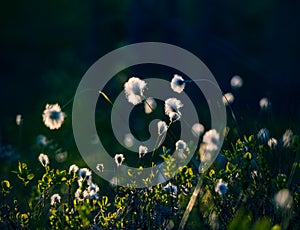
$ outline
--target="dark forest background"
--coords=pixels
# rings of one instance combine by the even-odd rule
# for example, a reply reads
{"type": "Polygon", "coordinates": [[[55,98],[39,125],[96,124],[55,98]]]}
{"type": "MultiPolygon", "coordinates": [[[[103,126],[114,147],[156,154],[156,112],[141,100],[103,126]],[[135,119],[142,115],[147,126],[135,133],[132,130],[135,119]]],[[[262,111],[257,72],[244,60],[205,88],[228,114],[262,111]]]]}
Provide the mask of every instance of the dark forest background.
{"type": "MultiPolygon", "coordinates": [[[[245,1],[229,0],[225,1],[211,0],[188,1],[170,0],[161,1],[155,0],[131,0],[101,1],[63,0],[27,1],[16,0],[1,2],[0,11],[0,94],[1,102],[0,125],[0,144],[19,144],[25,146],[35,141],[36,135],[50,131],[42,124],[41,114],[46,104],[58,102],[63,105],[73,96],[83,75],[94,62],[105,54],[117,48],[130,43],[149,41],[170,43],[186,49],[198,56],[210,69],[224,92],[231,91],[229,82],[232,76],[238,74],[244,79],[244,86],[240,91],[233,106],[241,126],[249,127],[249,120],[258,118],[257,126],[248,133],[259,130],[259,123],[266,122],[269,129],[278,134],[282,134],[286,128],[291,128],[296,132],[300,131],[299,125],[300,111],[299,101],[300,73],[299,63],[300,43],[300,0],[259,0],[245,1]],[[271,119],[261,116],[258,101],[263,97],[269,97],[272,102],[272,110],[271,119]],[[20,132],[15,124],[16,114],[22,114],[24,121],[22,129],[22,143],[18,139],[20,132]]],[[[67,119],[65,124],[70,126],[71,119],[67,119]]],[[[71,106],[68,106],[66,113],[71,111],[71,106]]],[[[64,134],[57,134],[59,138],[64,134]]]]}

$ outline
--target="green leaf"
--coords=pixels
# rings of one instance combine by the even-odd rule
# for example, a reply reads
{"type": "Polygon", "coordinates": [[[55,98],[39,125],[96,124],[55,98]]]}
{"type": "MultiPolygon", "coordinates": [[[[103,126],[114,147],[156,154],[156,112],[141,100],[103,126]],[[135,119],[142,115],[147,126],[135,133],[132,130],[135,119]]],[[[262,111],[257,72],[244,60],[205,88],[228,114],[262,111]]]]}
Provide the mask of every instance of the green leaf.
{"type": "Polygon", "coordinates": [[[245,158],[243,159],[246,159],[251,160],[252,158],[252,154],[250,152],[246,152],[243,157],[245,158]]]}
{"type": "Polygon", "coordinates": [[[11,189],[11,186],[9,181],[7,180],[3,180],[1,183],[1,189],[2,191],[5,195],[9,193],[11,189]]]}
{"type": "Polygon", "coordinates": [[[102,205],[105,206],[107,205],[108,201],[108,197],[107,196],[103,196],[102,201],[102,205]]]}
{"type": "Polygon", "coordinates": [[[34,178],[34,174],[30,173],[31,174],[28,174],[27,178],[29,181],[33,179],[34,178]]]}
{"type": "Polygon", "coordinates": [[[254,224],[252,229],[255,230],[269,230],[271,227],[271,220],[269,218],[265,217],[263,217],[263,218],[255,222],[255,224],[254,224]]]}
{"type": "Polygon", "coordinates": [[[6,190],[10,189],[11,186],[9,181],[7,180],[3,180],[1,183],[2,188],[6,190]]]}

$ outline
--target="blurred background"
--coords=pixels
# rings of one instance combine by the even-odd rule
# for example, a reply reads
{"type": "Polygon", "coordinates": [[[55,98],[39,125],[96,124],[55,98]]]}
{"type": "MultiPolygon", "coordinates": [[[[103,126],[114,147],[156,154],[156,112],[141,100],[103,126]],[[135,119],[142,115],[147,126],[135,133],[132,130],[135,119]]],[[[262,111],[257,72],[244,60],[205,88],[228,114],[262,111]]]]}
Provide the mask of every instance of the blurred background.
{"type": "Polygon", "coordinates": [[[83,75],[94,62],[107,53],[117,48],[131,43],[149,41],[170,43],[188,50],[200,58],[212,72],[224,92],[231,91],[230,80],[232,76],[239,75],[244,79],[244,85],[236,94],[236,100],[232,106],[236,114],[240,127],[245,134],[252,134],[264,127],[268,128],[273,136],[280,137],[287,128],[291,128],[295,133],[299,133],[300,108],[299,103],[300,70],[299,66],[300,40],[300,2],[295,0],[255,0],[242,2],[235,0],[220,1],[214,0],[193,0],[189,1],[169,0],[162,1],[154,0],[118,0],[114,1],[78,0],[63,0],[27,1],[16,0],[2,2],[0,9],[0,71],[1,87],[0,91],[1,105],[0,121],[1,171],[5,173],[11,169],[10,165],[19,158],[37,163],[37,155],[44,150],[37,141],[38,135],[45,135],[51,142],[53,147],[49,151],[56,153],[67,152],[68,165],[74,162],[81,164],[72,135],[71,122],[72,103],[63,108],[68,116],[61,130],[51,131],[45,127],[42,120],[42,113],[47,103],[58,103],[63,106],[74,96],[77,86],[83,75]],[[261,113],[258,100],[267,96],[272,101],[272,109],[267,113],[261,113]],[[17,114],[22,114],[23,124],[17,127],[15,120],[17,114]]]}

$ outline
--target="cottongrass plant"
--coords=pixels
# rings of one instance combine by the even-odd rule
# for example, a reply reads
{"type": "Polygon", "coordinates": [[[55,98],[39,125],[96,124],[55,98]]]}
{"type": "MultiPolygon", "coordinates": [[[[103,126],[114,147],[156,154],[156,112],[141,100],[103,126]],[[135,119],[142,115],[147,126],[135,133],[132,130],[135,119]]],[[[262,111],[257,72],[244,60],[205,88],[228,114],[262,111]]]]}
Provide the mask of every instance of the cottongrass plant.
{"type": "Polygon", "coordinates": [[[119,167],[123,164],[123,163],[125,159],[125,158],[123,154],[116,154],[114,158],[116,164],[118,168],[119,167]]]}
{"type": "MultiPolygon", "coordinates": [[[[1,181],[0,229],[31,229],[40,228],[63,229],[241,229],[298,229],[300,214],[300,185],[292,183],[298,166],[300,151],[300,138],[289,129],[281,138],[270,137],[270,133],[266,128],[260,129],[257,135],[239,135],[237,140],[227,140],[232,146],[217,152],[220,148],[220,133],[213,129],[205,129],[201,123],[195,123],[190,128],[192,133],[201,140],[199,149],[189,164],[178,169],[178,173],[170,181],[150,187],[148,182],[163,180],[166,172],[153,172],[145,182],[145,188],[137,189],[131,186],[125,187],[118,186],[118,175],[125,161],[129,160],[125,154],[115,154],[114,158],[117,168],[111,182],[114,186],[107,186],[107,182],[95,177],[90,169],[71,164],[68,169],[51,168],[48,154],[52,160],[55,157],[46,151],[39,155],[40,168],[33,170],[24,162],[19,162],[15,173],[20,181],[23,189],[29,191],[24,201],[14,197],[13,190],[17,188],[19,193],[19,184],[5,179],[1,181]],[[295,160],[291,170],[271,170],[266,158],[283,150],[292,154],[295,160]],[[207,168],[214,159],[212,166],[207,168]]],[[[170,97],[164,103],[164,115],[157,124],[157,139],[151,160],[157,148],[163,153],[159,155],[166,163],[167,170],[174,171],[176,153],[181,160],[187,159],[187,154],[195,154],[190,152],[190,140],[178,139],[171,133],[174,123],[185,120],[181,110],[183,103],[175,97],[170,97]],[[171,147],[176,150],[173,157],[168,146],[160,146],[165,135],[172,139],[171,147]]],[[[124,85],[125,96],[130,104],[137,105],[144,103],[145,114],[150,113],[156,108],[155,99],[146,96],[147,82],[136,77],[131,77],[124,85]]],[[[51,130],[60,129],[66,116],[58,104],[46,106],[43,116],[44,123],[51,130]]],[[[171,90],[178,94],[188,90],[187,84],[191,80],[185,80],[182,76],[175,74],[170,83],[171,90]]],[[[139,162],[149,151],[148,146],[142,145],[136,146],[132,133],[124,137],[127,146],[137,150],[139,162]]],[[[234,76],[230,82],[232,89],[237,90],[243,86],[243,80],[238,76],[234,76]]],[[[51,141],[45,136],[39,136],[37,145],[41,148],[46,148],[51,141]]],[[[99,163],[93,166],[100,173],[104,171],[105,165],[99,163]]],[[[225,103],[231,111],[230,104],[235,102],[225,95],[225,103]]],[[[138,177],[128,170],[133,183],[138,177]]],[[[99,93],[112,103],[103,91],[99,93]]],[[[143,167],[139,166],[141,172],[143,167]]]]}
{"type": "Polygon", "coordinates": [[[228,189],[227,187],[227,183],[224,183],[222,179],[219,179],[216,184],[215,188],[215,192],[216,192],[220,195],[222,196],[226,194],[228,189]]]}
{"type": "Polygon", "coordinates": [[[45,125],[46,126],[50,129],[52,130],[55,129],[59,129],[62,125],[65,119],[65,114],[63,113],[59,104],[47,104],[43,113],[42,118],[43,116],[43,121],[45,125]]]}
{"type": "Polygon", "coordinates": [[[186,84],[185,83],[184,79],[179,75],[177,74],[175,74],[171,81],[170,85],[172,90],[175,92],[180,94],[184,89],[186,84]]]}
{"type": "Polygon", "coordinates": [[[49,165],[49,159],[47,155],[43,153],[41,153],[38,158],[38,159],[44,168],[45,167],[49,165]]]}
{"type": "Polygon", "coordinates": [[[197,123],[193,124],[192,128],[192,132],[195,137],[199,137],[204,133],[205,129],[205,127],[200,123],[197,123]]]}
{"type": "Polygon", "coordinates": [[[165,102],[165,113],[168,117],[169,116],[170,121],[173,122],[180,120],[182,114],[181,114],[180,110],[183,106],[182,102],[178,99],[174,98],[168,98],[165,102]]]}
{"type": "Polygon", "coordinates": [[[147,153],[148,151],[148,147],[141,145],[140,144],[138,152],[139,154],[139,158],[143,158],[147,153]]]}
{"type": "Polygon", "coordinates": [[[96,170],[99,172],[103,172],[104,170],[104,164],[100,163],[102,164],[97,164],[96,166],[96,170]]]}
{"type": "Polygon", "coordinates": [[[229,93],[225,93],[222,98],[222,100],[224,104],[225,105],[227,106],[233,103],[235,99],[234,95],[232,93],[228,92],[229,93]]]}
{"type": "Polygon", "coordinates": [[[293,131],[289,129],[287,129],[283,135],[282,139],[283,145],[284,147],[289,148],[291,145],[293,138],[293,131]]]}
{"type": "Polygon", "coordinates": [[[243,85],[243,80],[240,76],[236,75],[232,77],[230,83],[231,87],[234,89],[238,89],[242,87],[243,85]]]}
{"type": "Polygon", "coordinates": [[[168,127],[165,121],[160,121],[157,123],[158,135],[160,136],[166,133],[168,129],[168,127]]]}
{"type": "Polygon", "coordinates": [[[69,168],[69,173],[71,174],[72,173],[76,173],[79,169],[79,168],[76,164],[72,164],[69,168]]]}
{"type": "Polygon", "coordinates": [[[259,105],[262,111],[265,111],[270,109],[271,107],[271,103],[269,99],[265,97],[261,99],[260,98],[259,105]]]}
{"type": "Polygon", "coordinates": [[[271,148],[269,149],[275,149],[277,147],[278,143],[278,141],[274,138],[270,138],[267,143],[269,144],[267,145],[271,148]]]}
{"type": "Polygon", "coordinates": [[[146,88],[147,83],[144,81],[136,77],[132,77],[125,83],[124,88],[126,97],[128,101],[134,105],[136,105],[140,103],[145,99],[144,96],[144,92],[146,88]]]}
{"type": "Polygon", "coordinates": [[[52,201],[50,203],[52,206],[57,204],[61,202],[61,196],[58,194],[53,194],[50,199],[52,201]]]}

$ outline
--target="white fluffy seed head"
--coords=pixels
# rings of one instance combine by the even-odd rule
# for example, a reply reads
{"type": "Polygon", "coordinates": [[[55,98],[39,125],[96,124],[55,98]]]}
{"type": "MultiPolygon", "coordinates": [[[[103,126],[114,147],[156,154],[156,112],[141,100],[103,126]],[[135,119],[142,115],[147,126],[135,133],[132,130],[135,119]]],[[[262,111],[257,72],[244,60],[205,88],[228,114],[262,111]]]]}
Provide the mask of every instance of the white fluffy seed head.
{"type": "Polygon", "coordinates": [[[214,129],[213,129],[206,132],[203,137],[203,143],[205,143],[205,147],[206,151],[212,152],[217,150],[219,145],[220,145],[220,136],[218,132],[214,129]]]}
{"type": "Polygon", "coordinates": [[[43,116],[43,121],[46,127],[47,127],[52,130],[55,129],[59,129],[63,123],[65,118],[65,114],[61,111],[61,106],[60,108],[59,104],[47,104],[43,113],[42,118],[43,116]]]}
{"type": "Polygon", "coordinates": [[[159,136],[165,133],[166,132],[167,132],[168,127],[165,121],[159,121],[157,125],[158,129],[158,134],[159,136]]]}
{"type": "Polygon", "coordinates": [[[171,81],[171,89],[175,92],[180,93],[184,90],[185,86],[185,84],[184,79],[179,75],[177,74],[176,73],[171,81]]]}
{"type": "Polygon", "coordinates": [[[192,132],[195,137],[198,137],[202,135],[205,129],[203,125],[199,123],[195,123],[192,127],[192,132]]]}
{"type": "Polygon", "coordinates": [[[271,103],[269,99],[265,97],[263,98],[259,101],[259,105],[262,111],[265,111],[271,108],[271,103]]]}
{"type": "Polygon", "coordinates": [[[54,205],[61,202],[61,196],[58,194],[53,194],[50,199],[52,201],[50,202],[52,207],[54,205]]]}
{"type": "Polygon", "coordinates": [[[69,169],[69,173],[76,173],[79,169],[79,167],[75,164],[74,164],[70,166],[69,169]]]}
{"type": "Polygon", "coordinates": [[[125,158],[123,154],[116,154],[114,158],[115,160],[115,162],[118,167],[122,165],[125,159],[125,158]]]}
{"type": "Polygon", "coordinates": [[[85,180],[90,181],[91,181],[92,177],[92,172],[87,168],[81,168],[78,173],[78,182],[85,180]]]}
{"type": "Polygon", "coordinates": [[[140,145],[139,148],[139,158],[140,158],[144,157],[147,153],[148,152],[148,148],[146,146],[140,145]]]}
{"type": "Polygon", "coordinates": [[[104,170],[104,166],[101,162],[101,164],[97,164],[96,166],[96,170],[99,172],[103,172],[104,170]]]}
{"type": "Polygon", "coordinates": [[[170,183],[168,183],[165,187],[164,185],[164,189],[170,193],[176,195],[177,193],[177,186],[174,185],[170,183]]]}
{"type": "Polygon", "coordinates": [[[229,93],[224,94],[222,98],[222,100],[225,106],[227,106],[233,103],[235,99],[233,94],[229,92],[229,93]]]}
{"type": "Polygon", "coordinates": [[[283,209],[290,209],[292,206],[293,202],[293,198],[290,193],[288,189],[282,189],[276,194],[275,194],[274,198],[276,205],[283,209]]]}
{"type": "Polygon", "coordinates": [[[22,124],[23,120],[22,116],[23,115],[20,114],[16,115],[16,124],[19,126],[22,124]]]}
{"type": "Polygon", "coordinates": [[[284,132],[286,133],[284,133],[282,138],[283,146],[288,148],[289,147],[291,146],[292,141],[293,137],[293,133],[292,130],[289,129],[284,132]]]}
{"type": "Polygon", "coordinates": [[[180,108],[184,107],[183,106],[182,102],[179,100],[175,98],[170,98],[165,101],[165,114],[170,117],[170,121],[174,121],[173,122],[180,119],[181,115],[180,108]]]}
{"type": "Polygon", "coordinates": [[[275,138],[270,138],[267,143],[270,148],[271,149],[275,149],[277,145],[278,142],[277,141],[275,138]]]}
{"type": "Polygon", "coordinates": [[[175,147],[176,145],[176,150],[183,150],[187,148],[187,145],[185,141],[181,140],[180,140],[176,142],[175,147]]]}
{"type": "Polygon", "coordinates": [[[125,94],[128,101],[128,102],[133,104],[134,105],[141,103],[144,98],[144,92],[146,88],[147,83],[139,78],[135,77],[131,77],[124,85],[125,94]]]}
{"type": "Polygon", "coordinates": [[[178,140],[175,145],[176,147],[176,153],[179,159],[184,160],[188,158],[186,157],[190,154],[190,150],[186,142],[182,140],[178,140]]]}
{"type": "Polygon", "coordinates": [[[227,193],[228,188],[227,187],[227,183],[225,183],[221,180],[223,179],[219,179],[215,187],[215,192],[220,193],[218,194],[222,196],[226,193],[227,193]]]}
{"type": "Polygon", "coordinates": [[[270,139],[270,135],[269,131],[265,128],[261,128],[263,129],[260,129],[257,135],[258,141],[261,143],[265,143],[270,139]]]}
{"type": "Polygon", "coordinates": [[[49,159],[47,155],[42,153],[41,153],[38,158],[43,167],[46,167],[49,163],[49,159]]]}
{"type": "Polygon", "coordinates": [[[230,82],[232,88],[235,89],[241,88],[243,85],[243,80],[240,76],[236,75],[234,76],[233,76],[230,82]]]}
{"type": "Polygon", "coordinates": [[[129,148],[133,147],[135,143],[135,139],[133,135],[131,133],[127,133],[126,135],[125,133],[124,141],[124,145],[129,148]]]}

